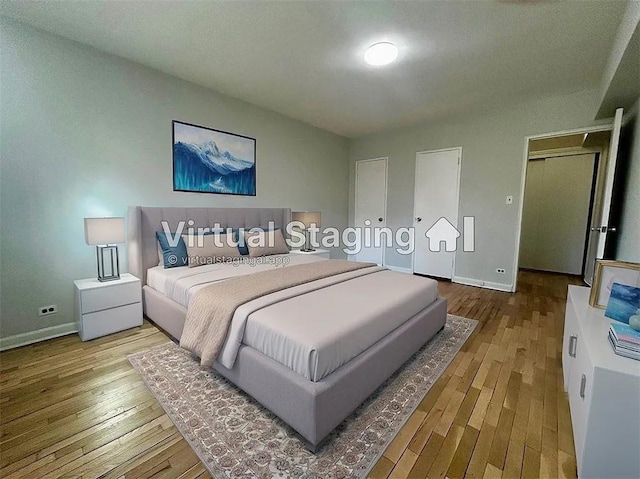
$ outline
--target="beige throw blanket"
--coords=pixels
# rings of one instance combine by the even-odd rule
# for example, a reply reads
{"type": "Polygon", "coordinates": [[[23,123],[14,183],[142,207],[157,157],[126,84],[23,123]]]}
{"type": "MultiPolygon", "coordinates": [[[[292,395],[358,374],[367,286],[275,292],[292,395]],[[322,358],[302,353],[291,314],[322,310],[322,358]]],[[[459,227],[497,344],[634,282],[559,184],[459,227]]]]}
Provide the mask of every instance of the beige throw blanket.
{"type": "Polygon", "coordinates": [[[213,365],[224,344],[234,312],[241,305],[258,298],[281,290],[328,277],[364,268],[377,266],[375,264],[354,262],[343,260],[328,260],[280,268],[231,279],[205,287],[196,294],[189,305],[184,328],[179,345],[200,357],[202,366],[209,367],[213,365]]]}

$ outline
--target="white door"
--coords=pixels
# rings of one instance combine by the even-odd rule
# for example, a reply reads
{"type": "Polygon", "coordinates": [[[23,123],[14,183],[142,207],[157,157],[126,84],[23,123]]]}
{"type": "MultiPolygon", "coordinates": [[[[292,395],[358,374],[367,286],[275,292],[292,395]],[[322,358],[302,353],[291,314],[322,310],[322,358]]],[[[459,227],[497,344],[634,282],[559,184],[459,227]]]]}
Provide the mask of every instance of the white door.
{"type": "Polygon", "coordinates": [[[611,134],[607,164],[603,197],[602,198],[600,211],[595,212],[592,222],[585,268],[585,272],[584,279],[587,284],[591,285],[593,277],[595,259],[602,259],[604,256],[605,246],[608,235],[616,231],[609,229],[618,225],[609,225],[609,217],[611,209],[611,204],[620,133],[622,124],[623,108],[618,108],[615,113],[613,128],[611,134]]]}
{"type": "Polygon", "coordinates": [[[413,269],[415,273],[451,279],[453,277],[455,254],[459,234],[457,230],[461,148],[456,148],[431,152],[420,152],[416,154],[414,206],[415,248],[413,259],[413,269]]]}
{"type": "Polygon", "coordinates": [[[386,223],[387,170],[387,158],[356,161],[355,200],[355,227],[360,228],[362,232],[362,241],[359,252],[355,253],[355,260],[359,261],[376,263],[380,265],[384,264],[384,245],[375,243],[375,241],[366,241],[367,236],[364,230],[368,229],[371,233],[368,237],[372,239],[376,236],[372,232],[373,227],[384,227],[386,223]]]}
{"type": "Polygon", "coordinates": [[[600,218],[600,226],[593,229],[597,229],[599,234],[598,238],[596,258],[602,258],[604,254],[605,244],[610,226],[608,222],[611,208],[611,204],[615,171],[616,167],[619,140],[622,123],[623,109],[620,108],[615,111],[614,123],[610,141],[610,149],[608,157],[608,163],[606,172],[605,187],[600,218]]]}

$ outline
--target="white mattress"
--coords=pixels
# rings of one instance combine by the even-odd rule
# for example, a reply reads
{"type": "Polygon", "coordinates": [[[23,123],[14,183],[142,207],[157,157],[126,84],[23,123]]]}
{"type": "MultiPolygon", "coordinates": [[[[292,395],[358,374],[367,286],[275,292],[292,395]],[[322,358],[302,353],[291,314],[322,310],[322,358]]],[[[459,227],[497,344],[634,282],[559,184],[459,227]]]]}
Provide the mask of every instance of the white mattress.
{"type": "MultiPolygon", "coordinates": [[[[351,360],[436,300],[438,296],[437,282],[426,278],[384,270],[291,297],[291,291],[306,288],[300,285],[286,292],[278,292],[250,302],[238,308],[237,313],[246,310],[246,322],[240,327],[235,314],[228,338],[235,336],[238,328],[245,327],[240,335],[242,342],[310,380],[318,381],[351,360]]],[[[162,266],[148,269],[147,284],[187,308],[190,299],[199,289],[213,282],[274,267],[270,265],[255,266],[204,265],[196,268],[180,267],[165,270],[162,266]]],[[[325,260],[307,255],[277,255],[289,258],[291,265],[325,260]]],[[[222,364],[231,356],[235,359],[232,346],[225,344],[220,356],[222,364]]],[[[329,283],[330,278],[316,282],[323,285],[329,283]]]]}

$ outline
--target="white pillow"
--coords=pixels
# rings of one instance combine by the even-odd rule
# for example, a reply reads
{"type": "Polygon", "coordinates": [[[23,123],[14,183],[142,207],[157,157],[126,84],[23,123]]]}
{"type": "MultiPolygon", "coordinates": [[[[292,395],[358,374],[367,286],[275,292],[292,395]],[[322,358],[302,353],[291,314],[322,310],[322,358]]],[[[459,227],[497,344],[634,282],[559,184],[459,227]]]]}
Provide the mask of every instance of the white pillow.
{"type": "Polygon", "coordinates": [[[188,261],[189,268],[211,264],[220,263],[232,258],[236,258],[241,256],[236,243],[232,232],[220,234],[209,234],[197,236],[182,235],[187,249],[188,261]]]}
{"type": "Polygon", "coordinates": [[[254,257],[289,253],[288,247],[283,236],[282,231],[278,229],[278,230],[263,231],[257,232],[244,232],[245,243],[249,251],[249,256],[254,257]]]}

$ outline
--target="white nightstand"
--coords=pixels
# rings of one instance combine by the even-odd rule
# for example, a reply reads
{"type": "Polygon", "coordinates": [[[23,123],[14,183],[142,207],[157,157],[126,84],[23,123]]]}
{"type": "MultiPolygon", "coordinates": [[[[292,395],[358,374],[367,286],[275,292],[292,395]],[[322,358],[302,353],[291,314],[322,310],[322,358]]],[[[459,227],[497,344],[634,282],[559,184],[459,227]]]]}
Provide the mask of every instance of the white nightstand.
{"type": "Polygon", "coordinates": [[[101,282],[94,278],[74,281],[75,288],[75,311],[77,326],[80,337],[84,341],[142,325],[143,321],[140,280],[131,274],[123,274],[119,280],[101,282]]]}
{"type": "Polygon", "coordinates": [[[325,259],[330,259],[330,250],[317,249],[316,250],[308,252],[307,251],[295,250],[291,250],[290,253],[292,254],[311,255],[321,257],[325,259]]]}

